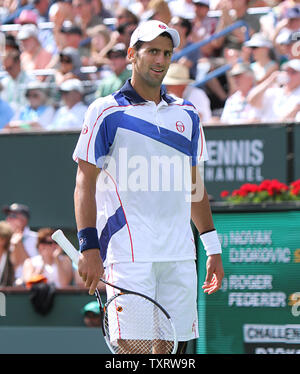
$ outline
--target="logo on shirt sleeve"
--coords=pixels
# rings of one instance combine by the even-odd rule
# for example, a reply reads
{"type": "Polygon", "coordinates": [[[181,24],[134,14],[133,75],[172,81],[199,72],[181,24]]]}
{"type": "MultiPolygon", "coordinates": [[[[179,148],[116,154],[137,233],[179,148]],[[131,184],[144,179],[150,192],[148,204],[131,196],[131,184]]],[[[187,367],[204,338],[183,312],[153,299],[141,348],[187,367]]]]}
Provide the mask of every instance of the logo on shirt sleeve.
{"type": "Polygon", "coordinates": [[[81,133],[84,135],[88,133],[88,126],[86,125],[84,125],[82,129],[81,133]]]}

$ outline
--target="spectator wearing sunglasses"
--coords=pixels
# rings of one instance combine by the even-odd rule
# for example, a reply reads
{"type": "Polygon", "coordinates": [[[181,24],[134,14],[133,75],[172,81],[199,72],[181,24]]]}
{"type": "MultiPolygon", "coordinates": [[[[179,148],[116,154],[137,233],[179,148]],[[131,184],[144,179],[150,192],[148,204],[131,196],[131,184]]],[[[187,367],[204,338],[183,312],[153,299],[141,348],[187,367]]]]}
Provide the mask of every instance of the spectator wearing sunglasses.
{"type": "Polygon", "coordinates": [[[27,86],[26,93],[26,97],[28,101],[28,105],[26,105],[17,115],[16,114],[5,128],[12,132],[20,131],[41,130],[46,129],[47,126],[51,124],[55,113],[55,110],[53,106],[49,104],[49,98],[47,90],[47,86],[42,82],[32,82],[27,86]]]}
{"type": "Polygon", "coordinates": [[[80,69],[82,65],[80,57],[78,50],[72,47],[65,47],[60,53],[59,58],[59,62],[57,70],[55,76],[55,83],[59,86],[65,81],[69,79],[78,79],[82,80],[85,78],[85,74],[82,74],[80,69]]]}
{"type": "Polygon", "coordinates": [[[127,52],[125,44],[119,43],[112,48],[108,51],[107,55],[112,73],[106,78],[101,81],[97,90],[96,94],[96,98],[105,96],[109,95],[117,90],[123,86],[127,79],[131,77],[132,71],[127,67],[128,63],[127,56],[127,52]]]}
{"type": "Polygon", "coordinates": [[[254,62],[252,62],[250,66],[254,73],[255,79],[257,84],[262,82],[271,75],[274,71],[278,70],[279,66],[277,62],[274,60],[272,58],[271,52],[273,48],[273,44],[270,40],[266,39],[264,35],[260,33],[254,33],[250,40],[249,40],[244,43],[244,47],[249,48],[251,51],[254,62]]]}
{"type": "Polygon", "coordinates": [[[73,276],[72,264],[69,258],[65,254],[64,256],[62,250],[51,237],[55,230],[48,228],[41,228],[38,232],[37,246],[39,254],[25,261],[23,269],[23,278],[25,283],[31,282],[33,278],[37,276],[42,276],[46,278],[47,283],[54,283],[57,289],[71,284],[73,276]]]}
{"type": "Polygon", "coordinates": [[[7,74],[1,81],[2,90],[1,91],[1,98],[6,101],[10,104],[14,111],[19,110],[27,104],[26,95],[25,97],[26,89],[27,85],[31,82],[36,80],[34,76],[28,73],[22,69],[20,59],[20,53],[17,49],[13,48],[11,50],[7,50],[4,55],[2,59],[3,67],[7,74]]]}
{"type": "Polygon", "coordinates": [[[30,212],[28,206],[22,204],[14,203],[9,206],[4,206],[2,209],[6,217],[6,221],[12,229],[13,233],[10,244],[11,260],[14,266],[15,273],[16,279],[16,284],[22,284],[22,270],[24,261],[28,258],[34,256],[38,254],[37,249],[37,233],[31,230],[29,226],[30,212]]]}

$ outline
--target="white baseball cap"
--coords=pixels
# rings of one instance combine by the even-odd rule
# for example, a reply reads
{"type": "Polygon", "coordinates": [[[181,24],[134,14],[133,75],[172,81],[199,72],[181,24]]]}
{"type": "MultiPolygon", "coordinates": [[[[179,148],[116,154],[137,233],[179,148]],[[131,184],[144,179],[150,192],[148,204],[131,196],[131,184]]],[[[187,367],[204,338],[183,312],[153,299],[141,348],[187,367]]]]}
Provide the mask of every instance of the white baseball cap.
{"type": "Polygon", "coordinates": [[[282,65],[282,70],[286,70],[286,69],[290,68],[298,72],[300,72],[300,60],[298,59],[293,59],[287,62],[282,65]]]}
{"type": "Polygon", "coordinates": [[[77,79],[73,78],[75,79],[69,79],[63,82],[60,86],[60,91],[66,92],[75,91],[82,93],[84,92],[84,89],[81,81],[77,79]]]}
{"type": "Polygon", "coordinates": [[[268,39],[264,37],[264,35],[260,33],[257,33],[252,35],[251,39],[245,42],[244,41],[244,46],[252,48],[253,47],[261,47],[272,48],[273,46],[272,42],[268,39]]]}
{"type": "Polygon", "coordinates": [[[178,47],[180,43],[180,38],[179,34],[176,30],[169,27],[164,23],[156,20],[150,20],[140,24],[135,30],[132,35],[130,41],[130,47],[135,46],[136,42],[141,41],[148,42],[153,40],[166,31],[171,37],[173,42],[174,48],[178,47]]]}

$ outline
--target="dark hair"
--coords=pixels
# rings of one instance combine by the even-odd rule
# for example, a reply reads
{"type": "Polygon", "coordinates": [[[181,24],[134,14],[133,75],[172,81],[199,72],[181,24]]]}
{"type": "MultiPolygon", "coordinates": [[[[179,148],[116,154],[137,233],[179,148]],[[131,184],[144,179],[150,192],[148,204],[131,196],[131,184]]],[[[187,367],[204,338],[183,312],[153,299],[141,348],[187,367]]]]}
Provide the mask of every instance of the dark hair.
{"type": "Polygon", "coordinates": [[[192,23],[188,19],[181,17],[179,17],[181,26],[185,28],[186,30],[186,36],[187,38],[190,34],[192,30],[192,23]]]}
{"type": "Polygon", "coordinates": [[[16,49],[12,49],[14,50],[10,50],[5,53],[4,58],[10,58],[12,59],[14,63],[19,63],[20,61],[20,51],[16,49]]]}
{"type": "Polygon", "coordinates": [[[51,238],[51,236],[55,231],[54,229],[48,228],[41,228],[38,232],[37,242],[37,246],[47,239],[50,238],[51,238]]]}
{"type": "MultiPolygon", "coordinates": [[[[133,46],[133,48],[137,51],[139,51],[140,50],[142,46],[145,42],[143,41],[138,40],[133,46]]],[[[174,48],[173,40],[171,36],[168,32],[164,32],[158,36],[168,37],[172,42],[174,48]]]]}

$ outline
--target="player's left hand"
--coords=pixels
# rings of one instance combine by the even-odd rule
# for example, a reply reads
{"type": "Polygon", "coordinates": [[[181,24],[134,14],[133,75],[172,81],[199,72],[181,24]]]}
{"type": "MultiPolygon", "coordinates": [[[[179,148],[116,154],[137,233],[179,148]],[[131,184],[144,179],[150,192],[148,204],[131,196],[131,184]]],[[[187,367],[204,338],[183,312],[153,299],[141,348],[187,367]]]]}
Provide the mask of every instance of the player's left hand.
{"type": "Polygon", "coordinates": [[[204,283],[202,287],[205,293],[210,294],[214,293],[215,292],[220,289],[224,275],[224,271],[222,261],[221,255],[219,254],[215,254],[217,255],[212,255],[208,256],[206,264],[207,273],[206,274],[206,278],[204,283]]]}

